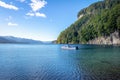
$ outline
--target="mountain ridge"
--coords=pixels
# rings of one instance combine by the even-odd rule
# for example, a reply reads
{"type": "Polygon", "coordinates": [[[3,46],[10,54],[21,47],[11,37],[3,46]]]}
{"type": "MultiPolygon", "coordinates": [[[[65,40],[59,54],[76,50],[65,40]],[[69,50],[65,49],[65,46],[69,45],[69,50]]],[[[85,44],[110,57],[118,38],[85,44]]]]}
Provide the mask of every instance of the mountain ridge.
{"type": "Polygon", "coordinates": [[[42,41],[35,40],[24,38],[15,37],[11,36],[0,36],[0,43],[17,43],[30,44],[36,44],[40,43],[41,45],[42,41]]]}

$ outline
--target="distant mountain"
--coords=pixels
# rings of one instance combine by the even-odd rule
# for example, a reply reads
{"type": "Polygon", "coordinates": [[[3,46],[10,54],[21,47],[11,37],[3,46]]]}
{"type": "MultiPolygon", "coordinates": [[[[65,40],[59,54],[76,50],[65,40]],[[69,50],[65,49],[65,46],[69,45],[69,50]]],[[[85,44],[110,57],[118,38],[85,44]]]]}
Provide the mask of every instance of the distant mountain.
{"type": "Polygon", "coordinates": [[[51,41],[41,41],[45,44],[51,44],[53,42],[51,41]]]}
{"type": "Polygon", "coordinates": [[[55,40],[51,42],[54,44],[56,44],[57,40],[55,40]]]}
{"type": "Polygon", "coordinates": [[[29,44],[39,44],[43,43],[43,42],[35,40],[29,39],[21,38],[10,36],[0,36],[0,43],[16,43],[29,44]]]}
{"type": "Polygon", "coordinates": [[[52,40],[54,41],[43,41],[44,44],[56,44],[56,40],[52,40]]]}

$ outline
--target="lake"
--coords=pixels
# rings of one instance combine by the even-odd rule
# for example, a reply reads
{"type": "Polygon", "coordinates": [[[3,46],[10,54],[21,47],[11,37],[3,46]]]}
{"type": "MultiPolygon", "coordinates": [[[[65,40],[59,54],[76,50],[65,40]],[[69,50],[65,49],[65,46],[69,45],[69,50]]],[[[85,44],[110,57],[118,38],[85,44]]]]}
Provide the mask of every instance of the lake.
{"type": "Polygon", "coordinates": [[[61,47],[63,45],[57,45],[53,44],[47,45],[43,44],[39,45],[23,44],[0,44],[0,80],[120,80],[120,47],[106,46],[85,45],[76,45],[79,46],[79,50],[62,50],[61,47]]]}

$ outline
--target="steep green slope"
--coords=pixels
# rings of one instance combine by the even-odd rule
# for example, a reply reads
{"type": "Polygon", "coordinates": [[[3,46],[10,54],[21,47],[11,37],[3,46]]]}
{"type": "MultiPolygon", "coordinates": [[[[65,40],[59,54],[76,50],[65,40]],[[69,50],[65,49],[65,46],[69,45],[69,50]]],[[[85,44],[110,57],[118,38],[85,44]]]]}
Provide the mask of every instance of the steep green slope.
{"type": "Polygon", "coordinates": [[[105,36],[103,37],[110,36],[110,34],[116,31],[120,33],[120,0],[103,0],[105,1],[100,1],[91,5],[88,7],[80,11],[77,16],[78,18],[78,20],[73,24],[65,30],[61,32],[57,40],[57,43],[86,43],[90,40],[94,39],[98,37],[105,36]]]}

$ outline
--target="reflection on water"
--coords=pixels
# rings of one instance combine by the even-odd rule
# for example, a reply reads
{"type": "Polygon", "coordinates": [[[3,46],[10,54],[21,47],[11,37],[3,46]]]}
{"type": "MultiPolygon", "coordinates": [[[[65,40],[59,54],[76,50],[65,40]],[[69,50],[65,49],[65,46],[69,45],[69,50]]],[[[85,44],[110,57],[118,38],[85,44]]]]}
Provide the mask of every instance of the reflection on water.
{"type": "Polygon", "coordinates": [[[61,45],[34,45],[6,44],[1,44],[0,47],[0,80],[120,80],[120,48],[118,47],[111,47],[107,46],[105,47],[101,46],[85,45],[79,45],[80,50],[62,50],[61,47],[60,49],[61,45]]]}

